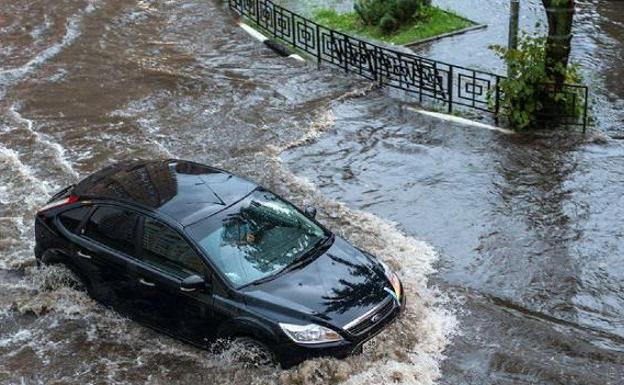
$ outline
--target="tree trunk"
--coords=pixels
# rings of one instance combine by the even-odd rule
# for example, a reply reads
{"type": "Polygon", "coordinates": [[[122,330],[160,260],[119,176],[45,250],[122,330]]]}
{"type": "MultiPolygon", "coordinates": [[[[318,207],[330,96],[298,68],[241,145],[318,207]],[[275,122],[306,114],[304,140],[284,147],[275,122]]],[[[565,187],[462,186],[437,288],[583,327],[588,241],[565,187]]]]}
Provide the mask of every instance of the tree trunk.
{"type": "Polygon", "coordinates": [[[549,29],[546,46],[546,66],[547,74],[554,80],[556,89],[561,89],[565,81],[565,71],[561,71],[567,67],[571,48],[572,28],[573,20],[575,9],[575,0],[542,0],[546,10],[549,29]]]}

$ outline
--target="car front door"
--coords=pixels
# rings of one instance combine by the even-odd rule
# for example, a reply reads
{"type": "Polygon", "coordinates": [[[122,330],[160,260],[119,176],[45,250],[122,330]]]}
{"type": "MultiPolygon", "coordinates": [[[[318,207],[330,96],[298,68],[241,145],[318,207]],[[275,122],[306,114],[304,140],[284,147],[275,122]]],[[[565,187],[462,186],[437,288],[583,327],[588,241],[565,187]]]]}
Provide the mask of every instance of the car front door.
{"type": "Polygon", "coordinates": [[[175,229],[157,219],[144,215],[139,221],[139,245],[141,263],[137,273],[141,296],[137,307],[141,318],[155,327],[179,337],[201,345],[206,345],[214,337],[213,333],[219,320],[215,316],[213,309],[213,298],[210,286],[211,274],[205,263],[188,241],[175,229]],[[181,290],[181,281],[192,275],[197,275],[205,279],[207,283],[205,288],[188,291],[181,290]]]}

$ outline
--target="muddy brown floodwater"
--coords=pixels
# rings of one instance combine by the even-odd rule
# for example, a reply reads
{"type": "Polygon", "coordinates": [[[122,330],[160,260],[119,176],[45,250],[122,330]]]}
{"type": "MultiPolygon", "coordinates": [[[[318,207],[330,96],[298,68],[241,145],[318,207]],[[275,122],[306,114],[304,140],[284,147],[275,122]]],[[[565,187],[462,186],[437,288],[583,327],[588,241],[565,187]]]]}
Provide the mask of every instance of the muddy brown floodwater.
{"type": "MultiPolygon", "coordinates": [[[[595,92],[597,129],[589,134],[508,135],[453,125],[415,115],[404,108],[405,100],[338,72],[279,58],[240,30],[223,2],[208,0],[164,1],[92,0],[0,0],[0,383],[7,384],[390,384],[621,384],[624,377],[624,232],[621,223],[624,207],[623,109],[624,3],[613,1],[580,2],[574,56],[581,62],[595,92]],[[409,307],[402,319],[378,337],[377,350],[342,361],[324,359],[311,361],[287,371],[249,368],[231,362],[232,350],[216,356],[173,340],[121,317],[68,286],[66,272],[52,267],[39,272],[34,266],[33,214],[56,190],[116,160],[153,157],[189,159],[220,166],[253,178],[300,204],[316,204],[321,221],[357,245],[371,251],[397,268],[406,283],[409,307]]],[[[422,53],[448,61],[499,70],[502,65],[486,51],[486,45],[503,40],[506,1],[437,1],[491,27],[487,32],[465,35],[422,48],[422,53]]],[[[541,17],[538,1],[526,1],[524,25],[531,26],[541,17]]],[[[349,8],[348,2],[328,2],[349,8]]]]}
{"type": "Polygon", "coordinates": [[[438,256],[428,244],[402,234],[395,226],[364,211],[349,209],[338,200],[332,200],[282,167],[279,155],[284,149],[307,144],[334,124],[334,101],[360,98],[367,84],[279,58],[243,32],[220,1],[127,1],[123,0],[63,1],[42,0],[23,2],[0,0],[0,383],[7,384],[130,384],[279,384],[386,383],[394,381],[427,384],[438,378],[442,353],[456,329],[456,319],[446,298],[426,281],[438,256]],[[220,166],[253,178],[300,204],[313,203],[319,208],[321,220],[334,230],[393,264],[404,277],[411,306],[401,319],[381,335],[376,350],[342,361],[327,359],[311,361],[287,371],[247,368],[232,362],[235,350],[215,355],[172,340],[121,317],[68,286],[66,273],[58,269],[35,270],[33,254],[33,214],[56,190],[118,159],[180,157],[220,166]]]}

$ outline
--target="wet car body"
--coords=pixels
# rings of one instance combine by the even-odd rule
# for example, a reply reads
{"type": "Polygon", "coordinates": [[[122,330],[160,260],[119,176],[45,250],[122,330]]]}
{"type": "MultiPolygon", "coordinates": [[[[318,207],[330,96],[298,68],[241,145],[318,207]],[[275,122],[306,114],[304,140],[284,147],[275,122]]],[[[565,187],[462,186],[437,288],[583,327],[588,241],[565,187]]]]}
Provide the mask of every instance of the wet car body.
{"type": "Polygon", "coordinates": [[[138,321],[158,330],[206,349],[217,339],[250,338],[268,348],[278,362],[287,367],[312,357],[323,356],[345,357],[360,351],[363,344],[396,318],[404,306],[403,289],[395,274],[371,255],[352,246],[320,225],[307,210],[307,215],[285,201],[252,182],[217,169],[191,162],[176,160],[132,161],[115,164],[58,193],[37,215],[35,253],[38,263],[66,265],[82,280],[91,296],[138,321]],[[232,223],[262,206],[264,216],[285,212],[296,220],[298,230],[303,220],[315,237],[287,232],[274,238],[283,243],[292,239],[292,234],[301,235],[296,251],[284,261],[267,263],[257,263],[259,246],[279,227],[282,231],[293,231],[286,225],[274,226],[265,231],[262,239],[241,245],[232,241],[232,223]],[[247,252],[237,260],[240,264],[254,262],[239,271],[228,267],[233,258],[223,251],[247,252]],[[254,272],[248,277],[240,277],[246,271],[254,272]],[[211,238],[205,234],[218,234],[211,238]]]}

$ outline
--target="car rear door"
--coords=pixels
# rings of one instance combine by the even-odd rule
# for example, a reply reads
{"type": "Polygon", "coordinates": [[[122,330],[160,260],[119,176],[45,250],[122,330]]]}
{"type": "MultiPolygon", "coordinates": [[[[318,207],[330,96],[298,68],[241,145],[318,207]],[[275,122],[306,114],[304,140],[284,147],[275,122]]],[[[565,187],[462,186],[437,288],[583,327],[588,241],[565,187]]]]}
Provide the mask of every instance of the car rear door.
{"type": "Polygon", "coordinates": [[[196,251],[188,241],[178,230],[155,218],[143,215],[139,221],[139,245],[141,264],[137,272],[140,296],[137,308],[142,318],[154,326],[182,338],[204,346],[215,336],[213,334],[220,320],[213,310],[213,299],[212,292],[208,287],[190,292],[180,290],[180,285],[182,280],[193,274],[203,277],[208,283],[211,279],[210,270],[196,251]]]}
{"type": "Polygon", "coordinates": [[[136,296],[136,287],[134,275],[134,262],[137,251],[137,237],[138,215],[134,212],[123,207],[112,205],[98,205],[88,218],[79,229],[75,244],[75,258],[80,261],[82,271],[88,271],[91,288],[91,294],[97,299],[123,313],[133,315],[136,296]]]}

